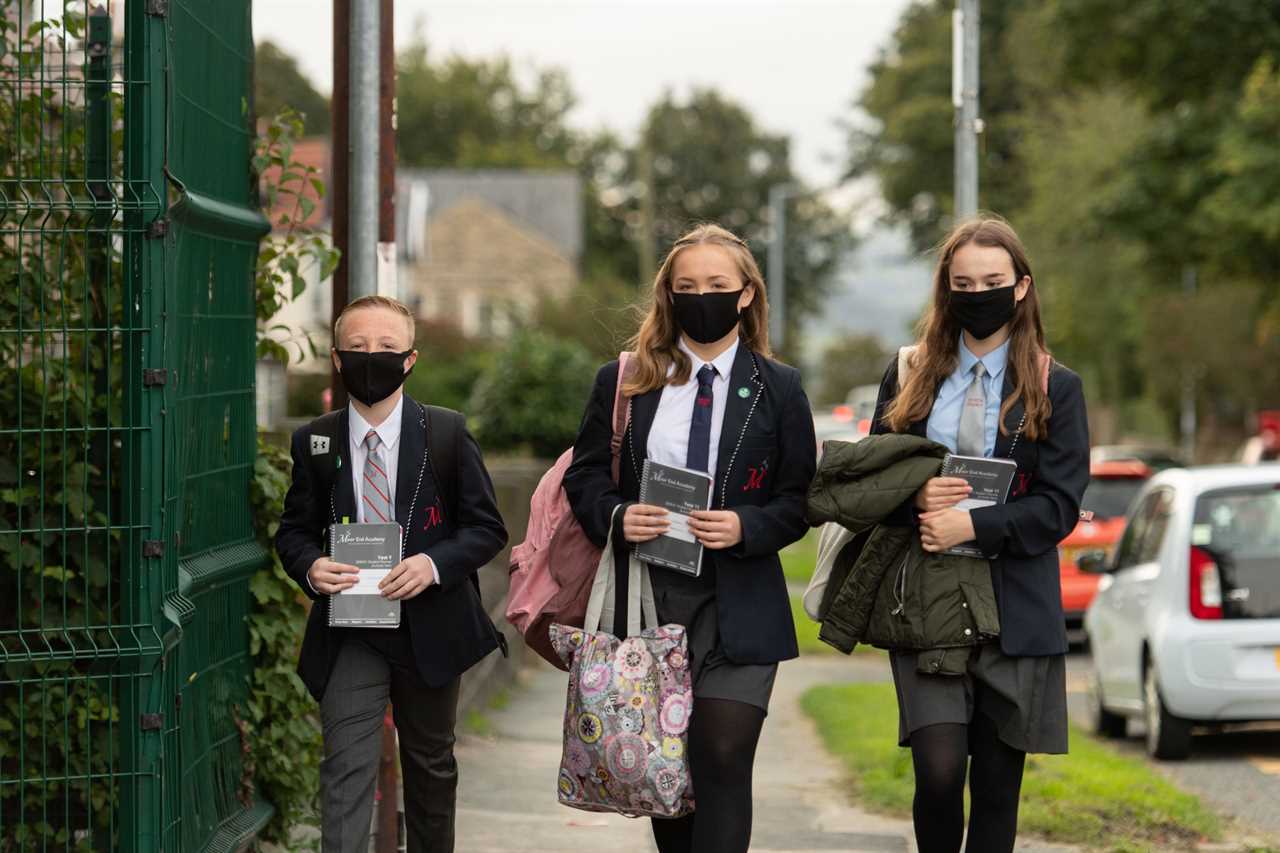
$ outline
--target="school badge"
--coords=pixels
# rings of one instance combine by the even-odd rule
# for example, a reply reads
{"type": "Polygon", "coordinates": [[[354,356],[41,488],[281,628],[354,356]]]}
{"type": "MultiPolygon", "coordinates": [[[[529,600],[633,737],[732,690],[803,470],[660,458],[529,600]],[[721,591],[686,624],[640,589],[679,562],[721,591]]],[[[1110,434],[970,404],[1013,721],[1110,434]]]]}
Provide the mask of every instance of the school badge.
{"type": "Polygon", "coordinates": [[[322,436],[312,435],[310,441],[310,447],[311,455],[322,455],[329,453],[330,443],[330,438],[327,436],[322,436]]]}

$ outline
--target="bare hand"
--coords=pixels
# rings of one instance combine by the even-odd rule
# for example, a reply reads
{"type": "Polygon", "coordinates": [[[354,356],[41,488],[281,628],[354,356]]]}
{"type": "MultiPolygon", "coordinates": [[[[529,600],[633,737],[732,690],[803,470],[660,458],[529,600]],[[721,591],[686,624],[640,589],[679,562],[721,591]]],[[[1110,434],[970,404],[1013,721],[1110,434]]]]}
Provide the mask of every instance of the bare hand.
{"type": "Polygon", "coordinates": [[[666,532],[669,527],[666,510],[656,506],[641,504],[633,504],[626,509],[623,520],[623,534],[626,541],[636,543],[651,541],[666,532]]]}
{"type": "Polygon", "coordinates": [[[732,547],[742,540],[741,518],[735,511],[695,511],[690,514],[689,529],[705,547],[718,550],[732,547]]]}
{"type": "Polygon", "coordinates": [[[416,596],[435,583],[434,573],[430,559],[425,554],[416,554],[398,563],[379,584],[382,596],[390,600],[410,599],[416,596]]]}
{"type": "Polygon", "coordinates": [[[916,494],[915,505],[921,512],[934,512],[953,507],[969,496],[973,489],[965,479],[951,477],[936,477],[928,480],[916,494]]]}
{"type": "Polygon", "coordinates": [[[926,552],[941,552],[960,544],[975,539],[976,535],[973,526],[971,517],[968,511],[951,509],[945,509],[920,515],[920,533],[922,546],[926,552]]]}
{"type": "Polygon", "coordinates": [[[353,565],[338,563],[326,557],[320,557],[308,569],[307,576],[314,590],[319,593],[329,595],[336,594],[356,584],[359,569],[353,565]]]}

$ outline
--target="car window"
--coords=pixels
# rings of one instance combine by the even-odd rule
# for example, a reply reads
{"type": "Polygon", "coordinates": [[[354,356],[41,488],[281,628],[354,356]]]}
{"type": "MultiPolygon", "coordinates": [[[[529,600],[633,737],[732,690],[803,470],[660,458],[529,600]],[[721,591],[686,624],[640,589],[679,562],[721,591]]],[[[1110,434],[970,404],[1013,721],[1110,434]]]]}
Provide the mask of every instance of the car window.
{"type": "Polygon", "coordinates": [[[1133,513],[1117,548],[1114,568],[1119,569],[1138,564],[1140,552],[1153,509],[1161,493],[1155,492],[1145,497],[1133,513]]]}
{"type": "Polygon", "coordinates": [[[1280,618],[1280,485],[1265,484],[1204,493],[1197,501],[1192,530],[1192,544],[1208,552],[1219,568],[1225,618],[1280,618]]]}
{"type": "Polygon", "coordinates": [[[1145,480],[1134,477],[1093,477],[1086,489],[1081,504],[1081,509],[1093,512],[1096,518],[1105,519],[1123,517],[1133,500],[1141,490],[1145,480]]]}
{"type": "Polygon", "coordinates": [[[1153,502],[1149,521],[1141,542],[1137,550],[1136,563],[1146,563],[1157,561],[1168,529],[1173,507],[1173,492],[1163,489],[1152,494],[1153,502]]]}

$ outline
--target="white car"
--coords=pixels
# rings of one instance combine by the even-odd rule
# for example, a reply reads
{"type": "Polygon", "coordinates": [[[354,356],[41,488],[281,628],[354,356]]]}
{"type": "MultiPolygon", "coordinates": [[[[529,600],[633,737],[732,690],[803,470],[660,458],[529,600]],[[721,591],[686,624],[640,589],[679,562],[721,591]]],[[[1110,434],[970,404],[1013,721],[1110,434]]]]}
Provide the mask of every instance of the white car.
{"type": "Polygon", "coordinates": [[[1152,478],[1131,506],[1128,525],[1110,563],[1101,551],[1081,556],[1080,570],[1103,573],[1096,596],[1084,618],[1095,669],[1090,691],[1096,731],[1103,736],[1124,737],[1128,717],[1142,716],[1146,724],[1147,752],[1159,759],[1180,759],[1189,755],[1193,725],[1280,720],[1280,464],[1169,469],[1152,478]]]}

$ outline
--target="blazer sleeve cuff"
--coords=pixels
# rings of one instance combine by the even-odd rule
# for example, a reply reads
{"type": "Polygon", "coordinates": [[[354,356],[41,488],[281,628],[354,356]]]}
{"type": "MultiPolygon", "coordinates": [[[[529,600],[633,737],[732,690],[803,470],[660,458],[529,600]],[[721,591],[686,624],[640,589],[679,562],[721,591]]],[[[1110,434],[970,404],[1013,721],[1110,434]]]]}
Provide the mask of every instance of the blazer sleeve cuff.
{"type": "Polygon", "coordinates": [[[314,601],[326,597],[314,588],[309,577],[309,570],[316,560],[325,555],[317,547],[313,553],[308,552],[295,561],[291,575],[304,593],[314,601]]]}
{"type": "Polygon", "coordinates": [[[1004,537],[1003,533],[1004,521],[1002,507],[997,506],[975,508],[969,511],[971,520],[975,533],[975,538],[981,551],[990,559],[998,558],[1004,546],[1004,537]]]}

